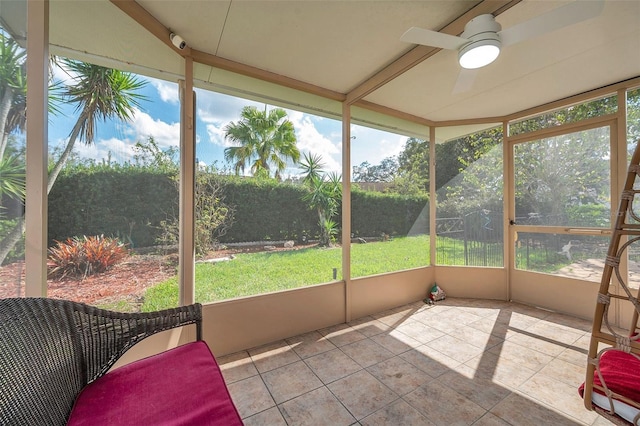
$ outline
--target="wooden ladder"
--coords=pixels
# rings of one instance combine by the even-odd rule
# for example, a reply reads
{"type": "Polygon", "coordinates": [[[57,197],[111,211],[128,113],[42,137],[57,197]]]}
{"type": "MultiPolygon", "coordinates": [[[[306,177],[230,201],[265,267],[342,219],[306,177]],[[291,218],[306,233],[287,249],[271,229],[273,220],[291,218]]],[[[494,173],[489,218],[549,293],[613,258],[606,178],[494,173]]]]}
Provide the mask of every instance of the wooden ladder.
{"type": "MultiPolygon", "coordinates": [[[[602,393],[625,402],[640,409],[640,401],[633,401],[612,392],[605,386],[594,385],[594,374],[598,374],[599,357],[608,350],[620,350],[634,355],[640,359],[640,332],[638,321],[640,314],[640,288],[635,294],[620,272],[620,259],[628,253],[628,248],[640,242],[640,212],[634,212],[633,206],[636,195],[640,193],[640,140],[638,142],[630,163],[624,188],[622,193],[598,294],[589,349],[584,394],[584,404],[587,409],[594,410],[616,424],[626,425],[630,424],[611,411],[592,405],[592,393],[596,388],[602,393]],[[620,305],[631,304],[633,308],[632,319],[627,329],[611,325],[608,318],[610,306],[614,303],[620,305]]],[[[640,205],[640,195],[637,200],[640,205]]]]}

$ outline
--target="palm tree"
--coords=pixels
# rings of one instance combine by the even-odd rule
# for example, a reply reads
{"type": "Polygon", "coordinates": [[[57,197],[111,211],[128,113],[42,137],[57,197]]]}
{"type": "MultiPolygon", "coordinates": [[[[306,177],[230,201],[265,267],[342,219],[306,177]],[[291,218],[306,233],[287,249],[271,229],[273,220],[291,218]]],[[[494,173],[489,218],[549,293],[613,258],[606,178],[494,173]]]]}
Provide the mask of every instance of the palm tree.
{"type": "Polygon", "coordinates": [[[9,134],[18,129],[23,129],[24,125],[24,114],[26,107],[26,52],[10,37],[0,32],[0,128],[1,132],[0,137],[0,160],[4,155],[8,142],[8,138],[9,134]]]}
{"type": "MultiPolygon", "coordinates": [[[[71,132],[66,146],[61,155],[49,173],[46,193],[50,192],[59,174],[70,155],[77,140],[82,140],[89,145],[93,142],[98,120],[106,121],[114,118],[126,121],[131,120],[140,100],[144,99],[143,95],[136,92],[147,83],[128,73],[70,59],[61,59],[60,63],[66,68],[72,80],[71,84],[67,86],[62,96],[66,102],[76,104],[76,111],[80,114],[71,132]]],[[[25,227],[24,217],[21,217],[13,228],[0,243],[0,265],[10,251],[23,235],[25,227]]]]}
{"type": "Polygon", "coordinates": [[[281,173],[286,169],[287,161],[298,162],[300,153],[296,145],[297,140],[292,122],[286,118],[287,114],[283,109],[277,108],[267,111],[265,104],[265,111],[259,111],[255,106],[247,106],[242,109],[240,121],[229,123],[224,129],[225,138],[238,145],[226,148],[224,152],[225,160],[232,163],[236,174],[241,174],[249,164],[252,176],[266,175],[270,176],[273,167],[275,179],[281,180],[281,173]]]}
{"type": "Polygon", "coordinates": [[[304,160],[300,162],[300,166],[303,171],[303,183],[307,185],[309,192],[301,199],[309,203],[309,207],[316,210],[318,215],[318,224],[321,230],[320,241],[320,246],[330,246],[338,230],[338,225],[333,221],[333,217],[338,213],[342,195],[342,190],[341,177],[336,173],[324,174],[323,168],[324,164],[320,156],[312,154],[304,154],[304,160]]]}
{"type": "MultiPolygon", "coordinates": [[[[7,148],[9,144],[9,135],[16,130],[24,129],[26,102],[26,52],[9,36],[0,31],[0,200],[4,194],[12,198],[24,199],[25,177],[25,168],[19,156],[14,154],[8,154],[7,148]]],[[[0,244],[0,264],[21,237],[24,229],[23,217],[19,217],[14,227],[0,244]]]]}
{"type": "Polygon", "coordinates": [[[131,121],[136,108],[140,108],[139,101],[146,98],[137,91],[144,87],[146,83],[129,73],[84,62],[68,59],[61,59],[61,63],[73,79],[73,83],[67,87],[63,96],[66,102],[76,104],[76,111],[80,114],[71,132],[66,146],[61,155],[49,174],[47,186],[47,192],[49,193],[58,175],[64,166],[78,138],[89,144],[93,143],[98,120],[105,121],[116,119],[124,121],[131,121]]]}

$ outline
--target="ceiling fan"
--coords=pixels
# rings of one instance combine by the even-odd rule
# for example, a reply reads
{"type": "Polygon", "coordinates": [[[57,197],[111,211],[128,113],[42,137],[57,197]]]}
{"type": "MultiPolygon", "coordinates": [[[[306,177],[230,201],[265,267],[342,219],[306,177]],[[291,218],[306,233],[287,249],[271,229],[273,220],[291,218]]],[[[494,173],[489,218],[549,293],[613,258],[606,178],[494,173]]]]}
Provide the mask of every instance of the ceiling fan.
{"type": "Polygon", "coordinates": [[[503,30],[492,14],[485,14],[475,17],[466,24],[464,32],[460,36],[456,36],[415,27],[410,28],[402,35],[401,40],[405,42],[458,51],[459,66],[466,69],[475,69],[488,65],[498,57],[501,48],[515,44],[598,16],[602,11],[604,4],[604,0],[577,0],[568,4],[503,30]]]}

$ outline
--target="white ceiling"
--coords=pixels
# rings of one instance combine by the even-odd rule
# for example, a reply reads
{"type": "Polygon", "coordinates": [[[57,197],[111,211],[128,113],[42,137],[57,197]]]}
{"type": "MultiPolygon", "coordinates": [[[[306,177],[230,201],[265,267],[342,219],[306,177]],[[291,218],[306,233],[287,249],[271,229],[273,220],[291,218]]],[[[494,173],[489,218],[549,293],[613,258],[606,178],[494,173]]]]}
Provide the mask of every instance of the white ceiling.
{"type": "MultiPolygon", "coordinates": [[[[304,82],[343,97],[415,47],[398,40],[411,25],[438,31],[481,2],[464,0],[385,1],[381,0],[322,1],[312,0],[281,1],[217,0],[137,0],[139,4],[167,30],[178,33],[196,50],[285,77],[286,81],[304,82]]],[[[596,18],[504,49],[495,63],[460,77],[456,51],[440,51],[366,96],[362,100],[432,121],[443,121],[502,116],[640,75],[640,0],[607,0],[602,14],[596,18]],[[467,88],[455,88],[457,82],[470,83],[467,88]]],[[[108,0],[81,1],[51,0],[50,36],[53,52],[110,64],[152,76],[174,80],[183,73],[183,58],[163,41],[153,35],[108,0]]],[[[338,101],[197,63],[194,72],[197,85],[327,115],[338,116],[342,110],[338,101]]],[[[496,17],[504,29],[568,2],[549,0],[522,0],[496,17]]],[[[392,119],[381,125],[412,133],[424,133],[423,126],[392,119]]],[[[374,115],[365,109],[355,109],[354,117],[370,121],[374,115]]]]}
{"type": "MultiPolygon", "coordinates": [[[[436,121],[507,115],[519,111],[640,75],[640,1],[611,1],[606,3],[602,14],[597,18],[577,24],[537,38],[504,48],[496,62],[482,69],[466,72],[476,76],[471,90],[461,93],[453,93],[460,69],[457,64],[457,52],[444,50],[396,79],[366,98],[375,103],[383,102],[394,109],[408,109],[436,121]]],[[[541,13],[558,4],[550,1],[521,2],[496,18],[506,28],[541,13]]]]}

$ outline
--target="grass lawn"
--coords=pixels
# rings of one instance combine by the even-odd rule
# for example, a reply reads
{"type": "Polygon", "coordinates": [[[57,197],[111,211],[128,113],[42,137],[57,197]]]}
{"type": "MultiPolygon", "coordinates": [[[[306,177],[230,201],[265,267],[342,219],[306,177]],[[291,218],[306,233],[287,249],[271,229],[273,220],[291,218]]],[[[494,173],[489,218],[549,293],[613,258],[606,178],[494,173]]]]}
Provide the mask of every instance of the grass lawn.
{"type": "MultiPolygon", "coordinates": [[[[333,281],[333,270],[337,270],[336,280],[342,279],[341,272],[342,251],[340,247],[334,248],[313,248],[289,251],[240,254],[232,261],[213,263],[197,263],[195,272],[196,292],[196,300],[202,303],[289,289],[333,281]]],[[[429,236],[424,236],[396,238],[389,241],[363,244],[353,244],[351,250],[352,264],[352,277],[359,277],[423,266],[429,264],[429,236]]],[[[142,310],[149,311],[176,306],[178,302],[178,284],[176,276],[147,290],[142,310]]]]}
{"type": "MultiPolygon", "coordinates": [[[[333,274],[336,268],[336,279],[341,280],[341,247],[333,248],[315,248],[287,251],[238,254],[233,261],[213,263],[197,263],[195,271],[196,293],[196,300],[203,303],[237,297],[253,295],[329,282],[334,281],[333,274]]],[[[377,242],[362,244],[351,244],[351,269],[352,277],[360,277],[424,266],[429,264],[429,236],[424,236],[395,238],[385,242],[377,242]]],[[[151,311],[176,306],[178,302],[178,287],[177,276],[146,290],[142,311],[151,311]]],[[[458,240],[439,237],[437,264],[464,265],[464,245],[458,240]]],[[[543,250],[533,250],[529,251],[530,268],[543,272],[550,272],[559,269],[571,263],[559,256],[555,262],[549,262],[543,250]]],[[[491,247],[491,266],[501,266],[502,254],[501,247],[491,247]]],[[[521,252],[517,256],[521,267],[521,252]]]]}

